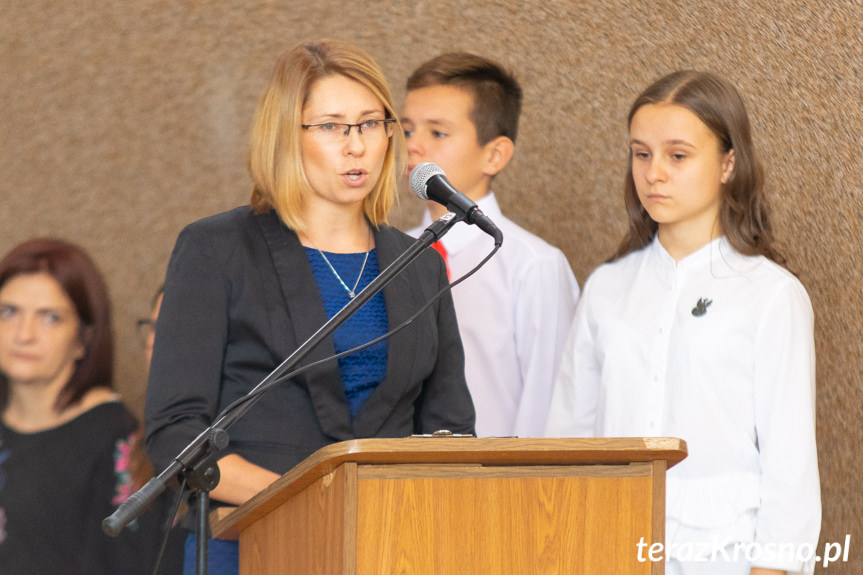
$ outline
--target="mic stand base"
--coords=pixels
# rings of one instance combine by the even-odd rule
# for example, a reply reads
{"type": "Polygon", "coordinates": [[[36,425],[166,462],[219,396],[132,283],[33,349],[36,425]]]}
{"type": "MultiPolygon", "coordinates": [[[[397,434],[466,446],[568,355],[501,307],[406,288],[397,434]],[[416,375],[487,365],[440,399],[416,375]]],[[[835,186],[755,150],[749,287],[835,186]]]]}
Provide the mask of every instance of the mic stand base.
{"type": "Polygon", "coordinates": [[[208,545],[210,534],[208,517],[210,506],[210,491],[218,485],[220,478],[220,470],[213,454],[209,454],[190,469],[185,472],[186,480],[189,487],[195,494],[196,518],[196,575],[207,575],[208,569],[207,559],[208,555],[208,545]]]}

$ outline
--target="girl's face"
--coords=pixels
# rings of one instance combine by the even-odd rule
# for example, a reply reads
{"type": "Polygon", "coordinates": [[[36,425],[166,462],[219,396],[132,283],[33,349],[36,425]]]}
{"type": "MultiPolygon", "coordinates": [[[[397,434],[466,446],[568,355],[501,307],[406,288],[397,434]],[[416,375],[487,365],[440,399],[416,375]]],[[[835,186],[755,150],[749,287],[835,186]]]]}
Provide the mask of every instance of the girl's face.
{"type": "Polygon", "coordinates": [[[7,377],[11,385],[40,385],[52,388],[60,388],[68,382],[74,372],[76,360],[84,356],[84,348],[80,340],[80,321],[73,303],[58,282],[50,274],[39,272],[18,275],[8,280],[0,290],[0,369],[7,377]]]}
{"type": "Polygon", "coordinates": [[[637,193],[641,203],[652,219],[657,222],[661,235],[669,232],[686,234],[688,238],[714,237],[719,234],[718,218],[721,201],[721,189],[733,172],[734,158],[733,150],[723,153],[718,137],[690,109],[674,104],[650,104],[640,107],[633,117],[630,127],[630,142],[632,158],[632,172],[637,193]]]}
{"type": "Polygon", "coordinates": [[[314,193],[306,200],[313,204],[335,206],[352,206],[361,208],[363,200],[374,188],[380,176],[389,141],[386,126],[382,124],[375,129],[364,129],[361,134],[356,126],[351,127],[348,135],[344,136],[345,127],[332,124],[356,124],[386,118],[384,105],[373,92],[358,82],[340,75],[333,75],[318,80],[312,88],[302,115],[302,124],[307,125],[322,124],[326,125],[302,130],[302,160],[305,173],[314,193]]]}

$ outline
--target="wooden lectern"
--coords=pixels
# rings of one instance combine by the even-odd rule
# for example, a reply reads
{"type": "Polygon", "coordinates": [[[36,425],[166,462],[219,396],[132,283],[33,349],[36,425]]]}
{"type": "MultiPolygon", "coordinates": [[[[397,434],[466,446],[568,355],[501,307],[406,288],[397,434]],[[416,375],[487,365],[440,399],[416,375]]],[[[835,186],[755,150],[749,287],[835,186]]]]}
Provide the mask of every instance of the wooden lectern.
{"type": "Polygon", "coordinates": [[[240,539],[240,575],[369,575],[493,575],[506,574],[612,575],[664,573],[664,563],[647,561],[650,543],[664,542],[665,470],[687,456],[685,442],[674,438],[576,439],[543,439],[434,437],[424,438],[352,440],[323,447],[238,509],[214,511],[211,521],[214,537],[240,539]],[[639,542],[644,544],[639,562],[639,542]]]}

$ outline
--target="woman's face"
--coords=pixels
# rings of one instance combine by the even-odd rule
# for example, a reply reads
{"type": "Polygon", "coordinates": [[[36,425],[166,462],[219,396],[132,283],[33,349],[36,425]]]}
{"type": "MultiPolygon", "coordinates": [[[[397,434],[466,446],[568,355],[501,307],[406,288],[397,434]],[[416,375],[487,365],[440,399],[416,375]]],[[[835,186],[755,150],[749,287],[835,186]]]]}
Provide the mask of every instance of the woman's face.
{"type": "Polygon", "coordinates": [[[723,152],[718,138],[693,112],[682,106],[671,104],[649,104],[640,108],[633,117],[630,127],[630,139],[633,177],[639,199],[651,218],[658,223],[660,232],[673,230],[700,236],[717,231],[722,185],[726,183],[733,170],[734,159],[733,151],[723,152]]]}
{"type": "Polygon", "coordinates": [[[8,378],[10,385],[37,385],[52,389],[62,387],[71,377],[74,372],[76,360],[83,356],[84,349],[80,339],[80,321],[72,302],[58,282],[47,273],[40,272],[14,276],[0,288],[0,369],[8,378]]]}
{"type": "MultiPolygon", "coordinates": [[[[380,176],[389,140],[383,126],[372,134],[365,130],[361,135],[355,125],[345,137],[344,128],[336,127],[332,130],[313,128],[302,131],[302,160],[305,173],[314,193],[308,202],[330,207],[343,206],[361,208],[363,200],[374,188],[380,176]]],[[[313,86],[302,115],[302,124],[356,124],[370,120],[382,120],[386,118],[384,105],[369,89],[357,82],[341,75],[333,75],[318,80],[313,86]]]]}

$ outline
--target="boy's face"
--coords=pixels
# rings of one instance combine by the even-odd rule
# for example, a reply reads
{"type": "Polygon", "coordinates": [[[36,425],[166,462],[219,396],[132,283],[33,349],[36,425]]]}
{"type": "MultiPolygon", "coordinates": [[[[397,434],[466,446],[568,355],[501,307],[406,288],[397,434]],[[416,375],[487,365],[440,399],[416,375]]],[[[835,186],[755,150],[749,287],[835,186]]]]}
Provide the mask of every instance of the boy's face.
{"type": "Polygon", "coordinates": [[[470,116],[473,106],[473,97],[469,92],[453,86],[441,85],[411,90],[407,95],[401,120],[404,127],[407,145],[409,171],[419,164],[425,162],[433,162],[442,168],[451,184],[459,191],[475,201],[488,193],[491,177],[496,170],[489,171],[490,145],[483,146],[479,144],[475,126],[470,116]]]}

